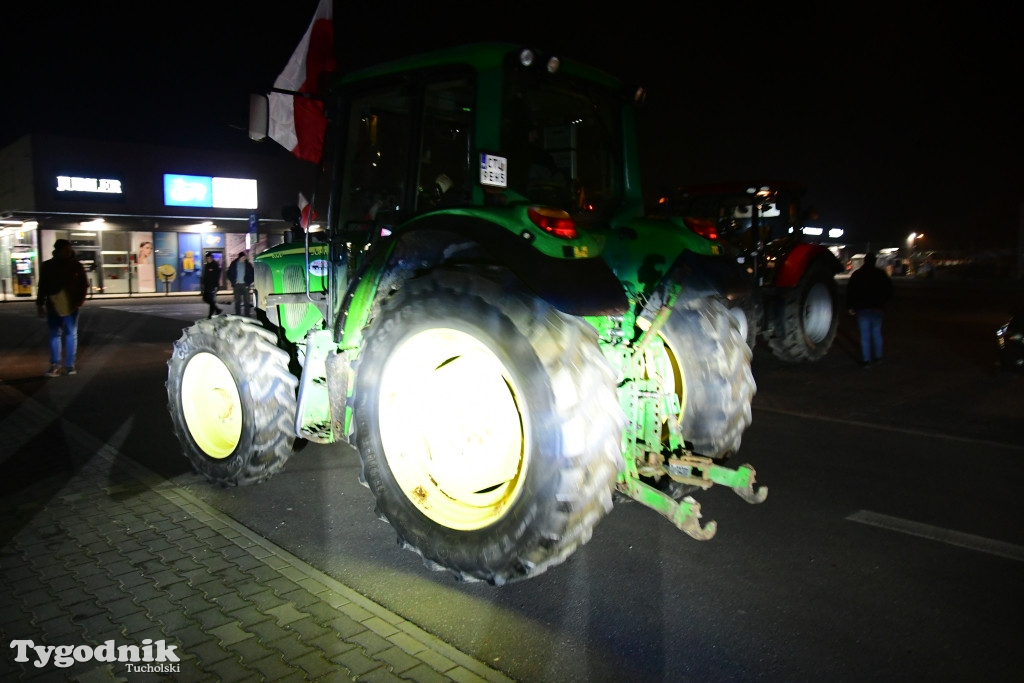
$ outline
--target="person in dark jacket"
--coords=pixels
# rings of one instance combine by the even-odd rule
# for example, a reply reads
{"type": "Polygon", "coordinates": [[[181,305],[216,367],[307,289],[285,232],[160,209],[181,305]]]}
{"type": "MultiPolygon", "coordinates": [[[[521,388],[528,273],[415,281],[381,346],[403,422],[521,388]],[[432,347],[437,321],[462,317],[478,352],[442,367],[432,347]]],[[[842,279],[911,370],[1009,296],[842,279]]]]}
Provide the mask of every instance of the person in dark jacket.
{"type": "Polygon", "coordinates": [[[86,297],[88,282],[84,268],[75,256],[71,243],[65,239],[59,239],[54,242],[52,257],[41,264],[36,301],[38,315],[47,319],[49,333],[50,355],[50,369],[43,376],[54,378],[64,374],[77,375],[76,363],[77,349],[77,329],[79,310],[84,303],[86,297]]]}
{"type": "Polygon", "coordinates": [[[861,364],[864,368],[883,359],[882,319],[884,307],[892,295],[892,283],[888,275],[881,269],[876,266],[876,257],[874,253],[866,253],[863,265],[851,274],[847,287],[847,302],[850,313],[856,316],[859,328],[862,358],[861,364]]]}
{"type": "Polygon", "coordinates": [[[211,253],[207,253],[203,267],[201,284],[203,300],[209,305],[208,319],[223,312],[217,305],[216,296],[220,286],[221,267],[211,253]]]}
{"type": "Polygon", "coordinates": [[[233,287],[235,315],[242,315],[244,307],[244,316],[250,316],[252,304],[251,289],[254,282],[254,267],[247,257],[246,252],[240,252],[235,260],[230,263],[226,276],[233,287]]]}

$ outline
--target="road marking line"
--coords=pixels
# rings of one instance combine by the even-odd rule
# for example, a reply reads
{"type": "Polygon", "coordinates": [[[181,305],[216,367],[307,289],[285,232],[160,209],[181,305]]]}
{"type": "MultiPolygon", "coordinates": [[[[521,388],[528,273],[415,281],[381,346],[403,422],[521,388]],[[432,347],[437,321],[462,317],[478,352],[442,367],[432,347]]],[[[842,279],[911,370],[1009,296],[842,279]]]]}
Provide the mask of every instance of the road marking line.
{"type": "Polygon", "coordinates": [[[860,510],[846,517],[848,520],[920,537],[1003,557],[1024,563],[1024,547],[1018,545],[903,519],[864,510],[860,510]]]}
{"type": "Polygon", "coordinates": [[[944,434],[915,429],[902,428],[875,423],[824,416],[804,412],[754,406],[753,410],[815,420],[831,422],[852,426],[869,428],[900,433],[913,436],[919,436],[988,446],[993,447],[1017,450],[1024,450],[1024,444],[1018,444],[992,441],[981,439],[944,434]]]}

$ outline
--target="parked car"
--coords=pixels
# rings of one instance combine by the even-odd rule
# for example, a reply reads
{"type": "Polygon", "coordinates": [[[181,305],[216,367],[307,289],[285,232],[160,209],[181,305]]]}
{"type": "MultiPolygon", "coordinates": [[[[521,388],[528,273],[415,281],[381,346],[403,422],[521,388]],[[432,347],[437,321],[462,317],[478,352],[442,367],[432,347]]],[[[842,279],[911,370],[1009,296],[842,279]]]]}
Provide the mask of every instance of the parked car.
{"type": "Polygon", "coordinates": [[[998,349],[998,364],[1001,369],[1011,371],[1024,372],[1024,302],[1017,305],[1007,321],[996,331],[996,338],[998,349]]]}

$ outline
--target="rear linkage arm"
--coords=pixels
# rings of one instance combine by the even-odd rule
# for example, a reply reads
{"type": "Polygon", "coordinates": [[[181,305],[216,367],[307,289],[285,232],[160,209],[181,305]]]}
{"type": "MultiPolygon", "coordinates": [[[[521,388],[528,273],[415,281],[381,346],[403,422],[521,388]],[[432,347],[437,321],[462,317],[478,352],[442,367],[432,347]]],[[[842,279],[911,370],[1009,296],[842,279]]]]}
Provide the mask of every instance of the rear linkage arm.
{"type": "MultiPolygon", "coordinates": [[[[715,465],[711,459],[701,456],[686,455],[670,458],[668,462],[668,474],[676,482],[696,485],[705,490],[716,484],[727,485],[746,502],[756,504],[764,502],[768,492],[767,486],[755,486],[755,470],[749,465],[743,465],[735,469],[715,465]]],[[[669,495],[639,480],[635,473],[627,471],[620,474],[617,489],[622,493],[656,511],[694,539],[709,540],[716,534],[717,523],[712,520],[702,527],[699,521],[702,517],[699,503],[688,495],[681,501],[676,501],[669,495]]]]}
{"type": "MultiPolygon", "coordinates": [[[[678,528],[697,540],[709,540],[716,534],[717,523],[712,520],[702,527],[700,504],[688,495],[680,501],[640,480],[635,458],[627,458],[627,470],[619,474],[617,490],[663,515],[678,528]]],[[[711,458],[687,454],[668,457],[665,473],[676,482],[694,485],[706,490],[717,484],[727,485],[745,501],[752,504],[762,503],[767,498],[768,488],[764,486],[755,487],[755,470],[749,465],[743,465],[736,469],[716,465],[711,458]]],[[[671,313],[675,301],[682,289],[677,285],[669,289],[669,298],[660,309],[649,328],[638,341],[633,352],[634,356],[640,355],[657,335],[671,313]]],[[[671,434],[670,441],[674,448],[683,443],[683,436],[675,419],[669,419],[668,423],[671,434]]],[[[664,407],[669,415],[678,415],[679,405],[672,396],[664,407]]]]}

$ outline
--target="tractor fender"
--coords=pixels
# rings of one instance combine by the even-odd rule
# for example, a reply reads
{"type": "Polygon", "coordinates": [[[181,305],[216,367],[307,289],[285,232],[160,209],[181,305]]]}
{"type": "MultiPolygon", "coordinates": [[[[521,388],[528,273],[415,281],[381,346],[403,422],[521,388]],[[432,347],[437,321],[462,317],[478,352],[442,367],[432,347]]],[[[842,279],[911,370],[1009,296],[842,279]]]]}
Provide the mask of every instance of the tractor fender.
{"type": "Polygon", "coordinates": [[[605,261],[599,257],[575,258],[555,258],[540,252],[526,239],[497,224],[476,217],[445,214],[434,216],[427,216],[407,224],[395,238],[397,242],[387,255],[387,263],[383,269],[386,280],[390,273],[426,269],[442,262],[462,262],[503,266],[509,269],[521,282],[538,296],[563,313],[576,316],[601,316],[622,314],[628,307],[624,288],[605,261]]]}
{"type": "Polygon", "coordinates": [[[791,287],[796,286],[812,261],[819,258],[826,260],[833,264],[834,271],[838,273],[841,269],[839,262],[827,248],[821,245],[804,243],[796,243],[783,259],[781,265],[777,267],[774,285],[778,287],[791,287]]]}
{"type": "Polygon", "coordinates": [[[695,298],[700,296],[717,295],[734,302],[741,302],[755,297],[755,290],[752,279],[740,265],[732,259],[722,255],[703,254],[687,250],[679,255],[668,272],[667,278],[683,287],[684,297],[695,298]]]}

